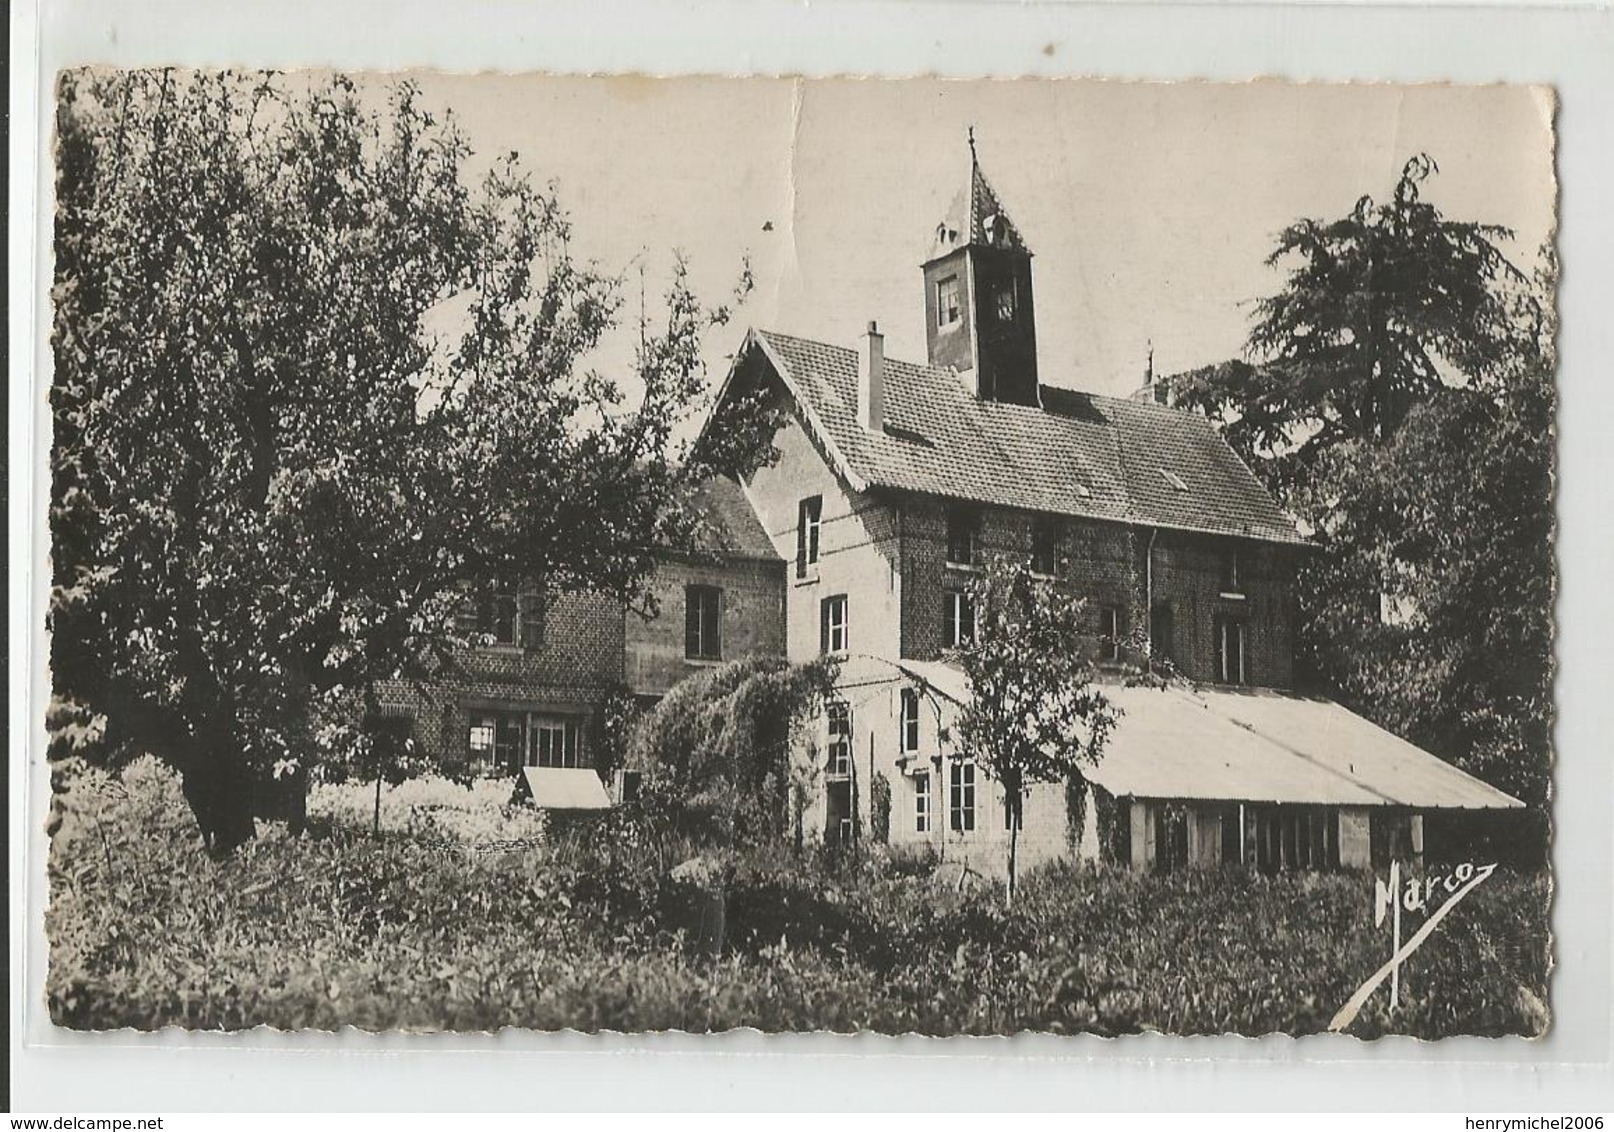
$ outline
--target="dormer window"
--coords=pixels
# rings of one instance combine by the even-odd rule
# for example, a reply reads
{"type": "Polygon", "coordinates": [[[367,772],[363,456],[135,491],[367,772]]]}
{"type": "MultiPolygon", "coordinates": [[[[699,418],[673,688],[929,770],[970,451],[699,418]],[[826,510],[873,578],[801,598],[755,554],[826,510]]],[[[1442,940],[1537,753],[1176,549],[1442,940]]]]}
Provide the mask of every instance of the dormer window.
{"type": "Polygon", "coordinates": [[[961,296],[958,276],[954,275],[941,279],[936,285],[937,324],[939,328],[948,328],[961,322],[961,296]]]}

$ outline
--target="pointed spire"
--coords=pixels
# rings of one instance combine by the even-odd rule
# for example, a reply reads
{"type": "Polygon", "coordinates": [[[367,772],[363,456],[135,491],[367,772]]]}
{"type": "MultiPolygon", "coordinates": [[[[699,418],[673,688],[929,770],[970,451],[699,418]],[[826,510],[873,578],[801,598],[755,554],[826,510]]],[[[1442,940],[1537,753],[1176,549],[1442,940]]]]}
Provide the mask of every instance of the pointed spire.
{"type": "Polygon", "coordinates": [[[970,161],[969,180],[936,228],[930,258],[939,258],[965,246],[981,246],[1019,250],[1027,250],[1023,238],[1009,217],[980,167],[973,126],[967,132],[970,161]]]}

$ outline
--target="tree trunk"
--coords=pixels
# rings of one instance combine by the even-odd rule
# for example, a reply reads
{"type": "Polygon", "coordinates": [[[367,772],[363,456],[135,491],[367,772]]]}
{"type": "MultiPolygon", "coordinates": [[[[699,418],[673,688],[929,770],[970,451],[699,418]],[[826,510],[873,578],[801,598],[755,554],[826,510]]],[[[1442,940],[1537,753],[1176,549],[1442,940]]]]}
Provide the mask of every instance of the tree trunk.
{"type": "Polygon", "coordinates": [[[1012,907],[1015,894],[1017,875],[1017,845],[1019,825],[1019,807],[1016,801],[1011,811],[1009,854],[1008,861],[1008,879],[1006,895],[1006,904],[1012,907]]]}
{"type": "Polygon", "coordinates": [[[382,775],[379,764],[376,769],[374,803],[373,828],[373,836],[379,836],[379,830],[382,784],[382,775]]]}
{"type": "Polygon", "coordinates": [[[253,815],[251,775],[231,729],[226,725],[217,723],[208,727],[193,745],[182,774],[183,792],[200,827],[204,842],[210,854],[216,857],[226,856],[255,835],[253,815]]]}

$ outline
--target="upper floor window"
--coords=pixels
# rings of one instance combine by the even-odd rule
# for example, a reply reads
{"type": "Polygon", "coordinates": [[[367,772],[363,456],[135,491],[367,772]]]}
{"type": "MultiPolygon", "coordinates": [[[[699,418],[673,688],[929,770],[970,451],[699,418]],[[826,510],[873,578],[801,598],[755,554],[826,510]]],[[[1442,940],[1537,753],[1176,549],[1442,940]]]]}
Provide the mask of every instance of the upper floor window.
{"type": "Polygon", "coordinates": [[[899,739],[901,753],[916,753],[920,747],[920,694],[916,688],[902,688],[901,695],[900,734],[899,739]]]}
{"type": "Polygon", "coordinates": [[[1223,593],[1243,594],[1243,579],[1241,575],[1245,564],[1241,559],[1241,552],[1236,545],[1223,550],[1221,566],[1221,582],[1223,593]]]}
{"type": "Polygon", "coordinates": [[[940,279],[936,285],[936,294],[937,324],[939,328],[945,328],[961,322],[961,297],[959,280],[956,275],[940,279]]]}
{"type": "Polygon", "coordinates": [[[822,509],[822,496],[814,496],[800,500],[798,511],[797,548],[797,577],[807,577],[819,562],[822,509]]]}
{"type": "Polygon", "coordinates": [[[1051,520],[1041,520],[1034,524],[1032,531],[1031,569],[1034,573],[1051,577],[1057,573],[1058,561],[1058,528],[1051,520]]]}
{"type": "Polygon", "coordinates": [[[849,612],[847,595],[841,594],[824,598],[821,602],[821,653],[843,653],[848,650],[849,638],[849,612]]]}
{"type": "Polygon", "coordinates": [[[949,509],[947,516],[946,560],[950,565],[973,566],[977,561],[980,522],[977,514],[969,509],[956,507],[949,509]]]}
{"type": "Polygon", "coordinates": [[[542,647],[544,639],[545,601],[543,590],[535,585],[519,586],[512,581],[502,580],[483,587],[462,603],[456,617],[456,627],[464,634],[488,634],[494,644],[532,649],[542,647]]]}
{"type": "Polygon", "coordinates": [[[996,315],[999,321],[1010,322],[1014,320],[1018,307],[1018,279],[1011,279],[997,294],[995,298],[995,305],[996,315]]]}
{"type": "Polygon", "coordinates": [[[850,707],[846,703],[836,701],[827,705],[828,747],[827,775],[839,778],[849,777],[852,772],[852,736],[850,707]]]}
{"type": "Polygon", "coordinates": [[[944,646],[948,648],[960,648],[973,643],[977,631],[975,599],[970,593],[962,591],[950,591],[944,595],[944,617],[943,636],[944,646]]]}
{"type": "Polygon", "coordinates": [[[956,832],[969,832],[975,828],[975,816],[976,766],[969,762],[953,762],[951,769],[949,808],[951,829],[956,832]]]}
{"type": "Polygon", "coordinates": [[[688,585],[686,589],[685,649],[687,659],[721,660],[721,614],[722,592],[719,587],[707,585],[688,585]]]}
{"type": "Polygon", "coordinates": [[[1215,619],[1214,630],[1218,682],[1226,684],[1243,684],[1248,682],[1247,639],[1247,624],[1242,620],[1224,617],[1215,619]]]}
{"type": "Polygon", "coordinates": [[[1122,623],[1119,610],[1112,606],[1100,606],[1098,612],[1099,659],[1103,661],[1114,662],[1121,660],[1122,623]]]}

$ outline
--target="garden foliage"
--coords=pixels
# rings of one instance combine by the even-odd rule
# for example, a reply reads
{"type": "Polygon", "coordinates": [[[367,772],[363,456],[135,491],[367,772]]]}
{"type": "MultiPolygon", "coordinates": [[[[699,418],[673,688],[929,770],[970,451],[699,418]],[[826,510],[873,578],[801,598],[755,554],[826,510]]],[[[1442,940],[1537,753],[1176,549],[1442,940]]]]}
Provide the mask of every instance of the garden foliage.
{"type": "MultiPolygon", "coordinates": [[[[1025,1030],[1113,1035],[1153,1030],[1192,1034],[1316,1032],[1390,953],[1387,931],[1373,928],[1372,879],[1360,874],[1258,876],[1230,870],[1151,875],[1060,866],[1028,876],[1012,917],[989,889],[940,885],[927,870],[889,866],[876,857],[825,869],[777,844],[741,855],[730,875],[719,948],[693,945],[703,927],[684,887],[648,865],[645,818],[624,812],[571,839],[518,846],[388,832],[380,839],[316,819],[302,839],[271,827],[226,862],[212,862],[195,839],[172,771],[145,759],[116,776],[72,761],[50,865],[48,1010],[58,1024],[78,1028],[134,1027],[443,1029],[806,1030],[1003,1034],[1025,1030]]],[[[1391,1016],[1381,992],[1350,1029],[1356,1035],[1540,1034],[1546,1025],[1548,887],[1542,876],[1499,872],[1467,899],[1403,969],[1401,1009],[1391,1016]]]]}

